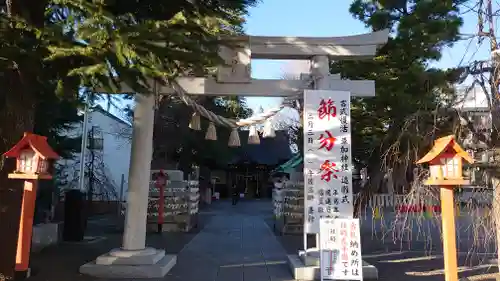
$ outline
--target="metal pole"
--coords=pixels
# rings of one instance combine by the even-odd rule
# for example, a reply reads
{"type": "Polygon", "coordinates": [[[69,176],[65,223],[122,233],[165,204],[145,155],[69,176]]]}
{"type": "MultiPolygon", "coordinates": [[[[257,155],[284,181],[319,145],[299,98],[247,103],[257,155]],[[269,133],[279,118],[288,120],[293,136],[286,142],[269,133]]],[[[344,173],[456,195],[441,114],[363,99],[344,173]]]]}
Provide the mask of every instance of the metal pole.
{"type": "Polygon", "coordinates": [[[89,165],[89,169],[88,176],[89,179],[87,193],[88,215],[90,216],[92,211],[93,193],[94,168],[95,155],[94,150],[94,126],[92,126],[88,134],[88,138],[89,144],[88,146],[90,151],[91,157],[89,165]]]}
{"type": "Polygon", "coordinates": [[[84,118],[82,126],[82,134],[81,149],[80,160],[79,181],[79,188],[82,193],[85,189],[85,155],[87,144],[87,136],[88,116],[88,112],[89,108],[88,101],[88,95],[86,95],[84,110],[83,114],[84,118]]]}
{"type": "MultiPolygon", "coordinates": [[[[303,243],[304,251],[304,255],[307,256],[308,248],[307,239],[308,237],[306,232],[304,230],[303,232],[303,243]]],[[[306,219],[305,217],[304,219],[306,219]]]]}

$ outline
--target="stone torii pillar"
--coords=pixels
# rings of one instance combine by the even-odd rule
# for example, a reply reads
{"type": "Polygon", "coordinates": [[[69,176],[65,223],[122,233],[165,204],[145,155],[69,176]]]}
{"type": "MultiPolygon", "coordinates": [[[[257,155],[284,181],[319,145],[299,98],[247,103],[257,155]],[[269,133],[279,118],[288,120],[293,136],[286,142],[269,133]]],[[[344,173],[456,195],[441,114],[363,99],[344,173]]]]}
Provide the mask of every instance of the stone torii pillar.
{"type": "MultiPolygon", "coordinates": [[[[324,38],[245,36],[234,38],[242,44],[234,49],[221,48],[221,56],[232,65],[219,67],[217,79],[204,77],[182,77],[177,79],[177,83],[189,95],[206,95],[227,96],[231,95],[250,96],[293,96],[303,90],[308,81],[298,80],[251,79],[250,63],[251,59],[294,59],[303,60],[312,58],[311,74],[318,78],[315,85],[318,89],[348,91],[354,96],[368,97],[376,95],[374,81],[360,80],[362,81],[340,80],[338,75],[329,75],[329,59],[360,59],[373,57],[378,47],[387,42],[389,30],[353,36],[324,38]]],[[[146,247],[146,224],[152,143],[154,116],[154,95],[136,95],[136,104],[134,113],[131,160],[129,171],[129,186],[123,244],[120,249],[115,249],[80,267],[81,273],[104,278],[161,278],[176,264],[176,255],[165,255],[165,251],[146,247]]],[[[175,94],[174,89],[167,86],[159,87],[159,94],[175,94]]],[[[126,85],[122,85],[122,93],[134,92],[126,85]]]]}
{"type": "Polygon", "coordinates": [[[145,196],[147,199],[149,192],[150,170],[143,167],[150,167],[152,158],[153,151],[152,142],[153,138],[154,118],[155,96],[151,94],[149,95],[135,95],[136,107],[134,111],[132,140],[131,149],[131,158],[129,170],[129,186],[127,200],[127,210],[125,218],[125,224],[128,230],[124,232],[122,252],[129,252],[133,254],[148,252],[152,253],[157,252],[146,248],[145,242],[146,238],[146,226],[147,212],[148,205],[143,203],[145,196]],[[147,181],[148,185],[144,186],[147,181]]]}

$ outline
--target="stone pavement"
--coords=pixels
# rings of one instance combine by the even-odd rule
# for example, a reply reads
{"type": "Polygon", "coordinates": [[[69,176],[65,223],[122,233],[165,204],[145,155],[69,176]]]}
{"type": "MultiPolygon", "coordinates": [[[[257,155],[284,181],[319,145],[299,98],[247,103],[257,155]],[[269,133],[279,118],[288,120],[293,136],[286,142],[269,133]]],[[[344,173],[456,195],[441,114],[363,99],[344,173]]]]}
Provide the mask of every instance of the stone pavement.
{"type": "MultiPolygon", "coordinates": [[[[201,210],[200,217],[200,226],[192,233],[168,233],[147,235],[147,246],[165,249],[168,254],[178,254],[178,263],[162,281],[236,281],[240,280],[255,281],[291,281],[293,278],[286,262],[286,254],[296,254],[302,247],[302,235],[289,235],[275,236],[272,231],[272,203],[268,200],[260,201],[243,201],[234,206],[226,201],[219,201],[201,210]]],[[[369,225],[362,234],[363,258],[378,268],[381,281],[432,281],[445,280],[442,272],[443,262],[440,251],[426,252],[426,245],[415,241],[404,245],[390,239],[385,240],[371,234],[373,230],[369,225]]],[[[34,274],[30,281],[105,281],[77,273],[79,266],[121,245],[122,232],[114,221],[99,220],[89,224],[88,235],[101,235],[104,239],[97,243],[83,244],[65,243],[45,249],[41,253],[32,254],[32,263],[34,274]]],[[[484,256],[473,257],[461,256],[459,262],[461,277],[466,276],[477,278],[471,280],[495,280],[496,275],[489,279],[483,279],[486,273],[497,272],[497,268],[484,256]]],[[[313,238],[309,245],[315,243],[313,238]]],[[[440,244],[439,237],[436,242],[440,244]]],[[[366,219],[361,223],[367,223],[366,219]]]]}
{"type": "Polygon", "coordinates": [[[235,207],[225,202],[218,202],[219,207],[215,215],[199,234],[188,243],[178,255],[178,263],[164,279],[170,281],[178,280],[187,281],[203,280],[226,281],[291,281],[293,278],[286,262],[286,253],[268,226],[265,221],[270,202],[266,201],[260,202],[240,202],[235,207]]]}
{"type": "MultiPolygon", "coordinates": [[[[199,218],[199,228],[189,233],[165,233],[161,235],[151,234],[147,236],[147,246],[165,249],[168,254],[178,254],[177,265],[162,280],[172,281],[176,280],[189,281],[237,281],[241,280],[262,281],[291,281],[293,278],[286,262],[286,253],[264,220],[272,216],[272,203],[268,200],[241,202],[234,206],[226,201],[220,201],[202,209],[199,218]]],[[[96,243],[62,243],[56,246],[47,248],[38,253],[33,254],[31,261],[33,272],[32,281],[106,281],[77,273],[79,266],[94,259],[98,256],[120,246],[122,237],[120,223],[110,219],[103,218],[89,223],[87,234],[104,238],[96,243]]],[[[105,279],[110,281],[117,279],[105,279]]]]}

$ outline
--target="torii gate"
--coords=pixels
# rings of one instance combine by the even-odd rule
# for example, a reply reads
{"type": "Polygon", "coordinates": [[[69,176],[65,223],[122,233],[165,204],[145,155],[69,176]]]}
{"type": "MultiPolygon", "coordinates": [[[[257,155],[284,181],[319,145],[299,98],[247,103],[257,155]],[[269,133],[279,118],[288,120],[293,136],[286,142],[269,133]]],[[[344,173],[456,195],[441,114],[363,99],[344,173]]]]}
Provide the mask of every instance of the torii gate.
{"type": "MultiPolygon", "coordinates": [[[[207,95],[226,96],[230,95],[251,96],[293,96],[305,89],[304,78],[314,77],[314,89],[348,91],[354,96],[363,97],[375,96],[375,81],[360,80],[362,81],[341,80],[339,75],[330,75],[329,70],[329,60],[366,59],[375,56],[377,48],[388,41],[389,29],[371,33],[352,36],[323,38],[303,37],[285,37],[243,36],[234,38],[239,43],[237,48],[221,48],[221,56],[231,66],[222,66],[218,68],[217,78],[183,77],[177,79],[177,83],[188,95],[207,95]],[[310,73],[301,75],[302,80],[251,79],[250,63],[252,59],[291,59],[311,61],[310,73]]],[[[148,190],[153,149],[152,145],[155,101],[155,95],[135,95],[136,106],[134,112],[130,167],[128,181],[129,185],[124,233],[122,247],[98,257],[96,261],[80,266],[80,272],[99,277],[148,278],[161,278],[176,264],[176,255],[166,255],[164,250],[145,247],[148,190]]],[[[160,94],[172,94],[176,91],[167,85],[157,89],[160,94]]],[[[124,84],[121,89],[125,93],[134,92],[124,84]]]]}

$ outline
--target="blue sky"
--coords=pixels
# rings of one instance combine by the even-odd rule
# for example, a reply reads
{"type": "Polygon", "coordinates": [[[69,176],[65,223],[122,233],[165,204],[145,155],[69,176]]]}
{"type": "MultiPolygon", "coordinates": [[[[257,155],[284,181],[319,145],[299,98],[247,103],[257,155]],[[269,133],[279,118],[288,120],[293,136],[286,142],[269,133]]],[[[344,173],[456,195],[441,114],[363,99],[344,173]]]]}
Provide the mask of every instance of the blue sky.
{"type": "MultiPolygon", "coordinates": [[[[278,36],[309,36],[324,37],[350,35],[364,33],[368,31],[361,22],[353,18],[349,12],[350,0],[263,0],[261,4],[250,10],[250,15],[247,19],[246,28],[247,33],[251,35],[278,36]]],[[[461,61],[465,65],[473,59],[484,59],[488,57],[488,41],[484,41],[483,45],[478,49],[477,40],[472,40],[467,50],[470,40],[465,40],[456,44],[453,48],[449,48],[444,51],[442,60],[432,65],[445,68],[457,66],[461,61]]],[[[268,79],[273,78],[281,78],[289,63],[281,61],[271,61],[263,60],[252,62],[252,74],[254,78],[268,79]]],[[[275,106],[280,102],[280,98],[266,98],[252,97],[247,99],[250,107],[255,110],[261,106],[266,109],[275,106]]],[[[465,15],[465,23],[461,31],[465,34],[472,34],[477,32],[476,27],[477,20],[472,12],[465,15]]]]}

